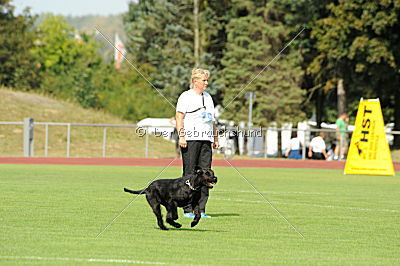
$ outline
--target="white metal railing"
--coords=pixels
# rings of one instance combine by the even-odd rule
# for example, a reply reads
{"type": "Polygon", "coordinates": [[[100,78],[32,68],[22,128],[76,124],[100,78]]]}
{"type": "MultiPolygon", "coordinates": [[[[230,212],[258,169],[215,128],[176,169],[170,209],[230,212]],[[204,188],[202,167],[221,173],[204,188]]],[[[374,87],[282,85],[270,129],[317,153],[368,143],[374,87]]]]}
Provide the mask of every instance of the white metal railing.
{"type": "MultiPolygon", "coordinates": [[[[45,127],[45,147],[44,152],[46,158],[48,155],[48,144],[49,130],[49,126],[66,126],[67,128],[67,138],[66,157],[70,157],[71,137],[71,127],[103,127],[103,131],[102,156],[106,158],[106,154],[107,130],[108,127],[125,128],[136,128],[139,126],[135,125],[128,125],[106,124],[100,124],[78,123],[66,123],[44,122],[36,122],[33,124],[38,125],[44,125],[45,127]]],[[[148,155],[148,152],[145,153],[146,159],[148,155]]]]}
{"type": "MultiPolygon", "coordinates": [[[[135,124],[128,125],[114,124],[100,124],[78,123],[68,123],[46,122],[34,122],[34,125],[45,126],[44,156],[48,158],[49,142],[49,126],[65,126],[67,130],[66,157],[70,157],[71,153],[71,131],[72,127],[99,127],[103,128],[102,137],[102,157],[106,157],[107,153],[107,128],[130,128],[137,129],[140,127],[135,124]]],[[[267,128],[255,127],[222,127],[218,128],[219,132],[223,131],[234,132],[243,131],[241,132],[260,131],[261,133],[261,137],[263,140],[263,157],[268,158],[267,146],[268,148],[268,132],[280,132],[280,133],[293,131],[302,132],[302,149],[303,159],[306,159],[306,146],[311,138],[311,133],[324,132],[333,134],[337,132],[335,129],[307,129],[287,128],[265,127],[267,128]]],[[[145,136],[145,150],[144,154],[145,158],[149,158],[149,128],[173,128],[173,126],[146,126],[142,127],[145,133],[139,136],[140,137],[145,136]]],[[[0,125],[24,125],[24,122],[18,122],[0,121],[0,125]]],[[[400,135],[400,131],[387,131],[387,134],[396,135],[400,135]]],[[[340,148],[344,145],[341,138],[340,141],[340,148]]],[[[346,130],[345,133],[352,133],[352,130],[346,130]]],[[[339,149],[339,150],[341,154],[341,149],[339,149]]]]}
{"type": "MultiPolygon", "coordinates": [[[[151,126],[139,126],[135,124],[128,125],[118,124],[101,124],[79,123],[71,123],[49,122],[34,122],[34,125],[45,126],[45,139],[44,156],[48,158],[49,140],[49,126],[66,126],[67,132],[66,157],[70,157],[71,152],[71,131],[72,127],[103,127],[102,146],[102,157],[106,157],[107,137],[107,128],[131,128],[135,129],[139,128],[143,128],[143,134],[139,137],[145,137],[145,151],[144,155],[147,159],[149,155],[149,134],[145,133],[149,131],[150,128],[173,128],[173,126],[159,126],[155,127],[151,126]]],[[[24,122],[0,121],[0,125],[24,125],[24,122]]]]}

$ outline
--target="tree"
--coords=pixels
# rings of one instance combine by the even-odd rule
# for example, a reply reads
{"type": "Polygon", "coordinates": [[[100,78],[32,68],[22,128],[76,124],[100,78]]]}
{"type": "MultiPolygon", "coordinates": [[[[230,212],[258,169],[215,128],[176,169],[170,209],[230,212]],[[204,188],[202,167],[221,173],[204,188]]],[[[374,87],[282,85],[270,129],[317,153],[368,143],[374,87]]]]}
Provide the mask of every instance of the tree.
{"type": "Polygon", "coordinates": [[[29,14],[29,10],[27,10],[21,15],[15,16],[13,12],[15,8],[11,5],[9,0],[0,0],[0,73],[0,84],[5,86],[17,88],[24,90],[29,90],[37,88],[40,84],[40,77],[38,74],[38,69],[33,57],[31,56],[30,51],[34,44],[35,33],[32,29],[35,18],[29,14]]]}
{"type": "MultiPolygon", "coordinates": [[[[340,75],[349,89],[348,99],[355,113],[359,97],[370,98],[380,98],[384,115],[386,122],[395,121],[395,129],[400,130],[400,110],[396,107],[400,105],[400,72],[398,71],[400,62],[400,32],[400,2],[395,0],[375,1],[359,0],[355,1],[347,0],[341,0],[328,5],[329,16],[318,20],[312,36],[316,41],[316,47],[321,54],[313,60],[312,68],[314,73],[319,73],[323,71],[332,71],[334,64],[339,64],[340,75]]],[[[395,146],[400,148],[400,138],[396,137],[395,146]]]]}
{"type": "Polygon", "coordinates": [[[316,114],[316,120],[318,127],[325,120],[329,121],[336,118],[336,97],[332,97],[335,89],[335,83],[327,82],[330,78],[325,76],[335,73],[337,65],[334,66],[334,71],[323,71],[327,68],[323,66],[316,69],[310,69],[310,65],[313,60],[321,54],[316,47],[316,40],[310,36],[314,28],[317,20],[327,17],[329,13],[327,6],[333,0],[307,0],[303,1],[287,0],[272,0],[271,4],[273,9],[280,15],[280,21],[291,35],[299,32],[302,27],[306,29],[302,34],[302,38],[295,39],[294,43],[300,50],[301,57],[300,64],[302,71],[302,82],[301,87],[306,92],[306,96],[301,107],[305,111],[309,117],[314,113],[316,114]]]}
{"type": "Polygon", "coordinates": [[[195,64],[197,67],[200,63],[199,52],[199,10],[199,5],[198,0],[194,0],[193,2],[194,8],[193,16],[194,20],[194,52],[195,64]]]}
{"type": "Polygon", "coordinates": [[[214,98],[214,102],[218,104],[221,100],[219,93],[222,86],[220,82],[222,65],[221,61],[226,44],[226,26],[230,18],[231,0],[215,1],[197,0],[198,9],[196,13],[194,0],[179,1],[175,0],[162,1],[158,0],[143,0],[136,2],[131,2],[128,13],[124,16],[124,22],[128,37],[130,41],[127,45],[128,51],[134,55],[134,61],[140,64],[151,64],[155,70],[151,75],[155,84],[172,103],[176,103],[177,97],[181,92],[188,89],[191,70],[196,66],[208,69],[211,73],[208,90],[214,98]],[[197,14],[198,28],[194,22],[194,14],[197,14]],[[197,30],[199,37],[195,38],[197,30]],[[195,42],[198,46],[195,50],[195,42]]]}
{"type": "MultiPolygon", "coordinates": [[[[64,98],[75,100],[85,107],[102,108],[124,119],[135,121],[150,116],[156,117],[163,116],[172,116],[171,112],[166,111],[169,105],[156,93],[138,73],[125,64],[120,70],[115,69],[113,62],[105,64],[98,51],[100,44],[94,41],[94,36],[86,34],[79,34],[76,29],[66,24],[64,18],[57,16],[47,15],[37,28],[38,34],[37,44],[31,52],[41,64],[41,69],[44,78],[41,87],[44,92],[64,98]]],[[[141,70],[146,76],[151,68],[146,66],[141,70]]]]}
{"type": "Polygon", "coordinates": [[[222,95],[221,95],[224,84],[223,70],[224,66],[222,63],[223,56],[227,48],[227,40],[228,32],[227,27],[231,19],[233,19],[236,15],[234,8],[234,1],[230,0],[210,1],[202,0],[200,6],[201,34],[200,32],[201,40],[201,55],[200,62],[205,68],[209,69],[212,75],[209,80],[208,92],[213,96],[214,103],[217,105],[222,103],[222,95]]]}
{"type": "MultiPolygon", "coordinates": [[[[97,81],[103,85],[103,89],[99,95],[102,106],[111,113],[125,119],[132,121],[138,121],[145,118],[152,117],[172,117],[175,113],[175,111],[164,98],[160,97],[156,90],[153,89],[134,69],[128,68],[122,68],[122,70],[115,69],[113,65],[109,64],[106,69],[108,74],[103,76],[97,81]]],[[[151,66],[143,65],[141,70],[143,74],[147,75],[152,71],[151,66]]]]}
{"type": "Polygon", "coordinates": [[[223,104],[226,108],[223,117],[237,121],[247,121],[247,105],[243,104],[246,100],[242,90],[253,79],[252,83],[244,90],[256,92],[253,111],[253,121],[258,125],[265,126],[272,122],[282,123],[300,120],[305,117],[299,106],[303,100],[303,92],[300,87],[301,81],[301,74],[299,62],[300,56],[296,49],[288,49],[281,56],[279,60],[258,76],[267,63],[273,59],[277,52],[283,48],[290,39],[282,24],[275,19],[276,13],[266,3],[259,2],[255,4],[250,1],[236,2],[235,10],[238,17],[231,19],[227,27],[228,35],[228,42],[226,51],[222,60],[224,81],[223,98],[223,104]]]}
{"type": "Polygon", "coordinates": [[[154,66],[155,72],[151,74],[155,86],[163,91],[163,93],[170,102],[175,103],[180,92],[188,88],[191,70],[194,66],[193,33],[193,22],[192,1],[186,1],[182,3],[181,1],[147,0],[141,0],[136,3],[130,1],[128,13],[124,16],[124,22],[129,41],[127,45],[128,51],[133,54],[135,61],[141,64],[149,64],[154,66]]]}
{"type": "Polygon", "coordinates": [[[94,41],[92,36],[84,34],[81,37],[74,28],[66,24],[63,18],[58,16],[47,15],[42,22],[37,28],[38,34],[36,45],[32,50],[32,54],[40,63],[40,69],[44,78],[41,87],[44,92],[57,95],[66,98],[72,98],[76,100],[84,107],[101,107],[98,96],[99,91],[102,88],[94,86],[94,79],[96,72],[104,70],[104,63],[98,53],[99,45],[94,41]]]}

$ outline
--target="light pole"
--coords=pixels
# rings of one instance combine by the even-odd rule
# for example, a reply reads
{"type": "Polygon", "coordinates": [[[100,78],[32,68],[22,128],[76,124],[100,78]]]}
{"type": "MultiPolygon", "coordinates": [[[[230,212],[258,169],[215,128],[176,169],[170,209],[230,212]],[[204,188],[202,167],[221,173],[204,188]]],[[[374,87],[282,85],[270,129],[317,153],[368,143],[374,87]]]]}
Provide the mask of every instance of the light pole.
{"type": "Polygon", "coordinates": [[[249,129],[252,125],[252,111],[253,103],[253,99],[255,99],[255,93],[253,92],[247,92],[246,94],[246,98],[250,99],[249,100],[249,106],[248,123],[248,124],[249,129]]]}
{"type": "Polygon", "coordinates": [[[251,133],[253,131],[251,130],[252,124],[252,114],[253,100],[255,97],[255,93],[253,92],[247,92],[245,97],[249,99],[249,105],[248,124],[248,129],[249,127],[248,133],[249,133],[247,137],[247,150],[248,156],[251,156],[253,154],[254,148],[254,138],[251,133]]]}

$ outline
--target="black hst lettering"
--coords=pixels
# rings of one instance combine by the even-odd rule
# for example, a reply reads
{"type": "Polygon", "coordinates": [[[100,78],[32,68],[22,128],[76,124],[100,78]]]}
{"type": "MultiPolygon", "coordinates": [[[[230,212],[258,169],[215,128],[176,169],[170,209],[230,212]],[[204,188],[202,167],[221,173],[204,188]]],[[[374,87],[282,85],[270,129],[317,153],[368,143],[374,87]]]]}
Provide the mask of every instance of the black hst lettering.
{"type": "Polygon", "coordinates": [[[372,113],[372,110],[367,110],[367,108],[368,107],[364,106],[364,117],[366,113],[372,113]]]}
{"type": "Polygon", "coordinates": [[[370,119],[365,120],[365,118],[362,123],[362,127],[365,128],[369,128],[371,123],[370,119]]]}
{"type": "Polygon", "coordinates": [[[360,132],[365,135],[362,136],[364,137],[359,140],[363,142],[368,142],[368,139],[366,137],[367,134],[369,134],[369,131],[362,131],[360,132]]]}

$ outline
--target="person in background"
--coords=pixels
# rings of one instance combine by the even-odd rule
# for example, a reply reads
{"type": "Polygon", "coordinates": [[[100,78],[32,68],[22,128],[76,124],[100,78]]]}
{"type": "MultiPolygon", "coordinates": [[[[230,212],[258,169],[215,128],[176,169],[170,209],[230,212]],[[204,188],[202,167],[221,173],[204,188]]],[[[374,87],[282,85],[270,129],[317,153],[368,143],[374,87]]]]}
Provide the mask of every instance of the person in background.
{"type": "MultiPolygon", "coordinates": [[[[203,168],[211,168],[212,156],[212,148],[218,149],[219,145],[215,122],[214,105],[211,96],[205,91],[208,83],[208,79],[210,75],[209,71],[202,69],[192,69],[190,89],[182,93],[178,100],[176,110],[176,126],[179,136],[179,145],[181,149],[183,164],[183,177],[193,173],[196,166],[203,168]]],[[[208,188],[204,186],[201,191],[201,197],[199,203],[201,214],[203,218],[207,218],[211,216],[205,215],[205,209],[209,194],[208,188]]],[[[190,218],[194,217],[193,211],[191,206],[184,207],[185,217],[190,218]]]]}
{"type": "Polygon", "coordinates": [[[335,150],[334,160],[338,160],[339,159],[339,152],[341,148],[341,157],[340,159],[343,161],[347,146],[347,132],[345,132],[347,129],[348,121],[349,119],[347,114],[343,112],[336,121],[336,141],[337,139],[335,150]]]}
{"type": "Polygon", "coordinates": [[[335,143],[331,143],[330,148],[330,150],[329,148],[327,154],[328,156],[327,161],[331,161],[334,160],[334,151],[336,147],[336,144],[335,143]]]}
{"type": "Polygon", "coordinates": [[[310,144],[308,154],[309,157],[316,160],[325,160],[329,157],[328,156],[326,152],[326,145],[324,140],[325,134],[324,132],[320,132],[319,136],[314,137],[311,141],[310,144]]]}
{"type": "Polygon", "coordinates": [[[290,159],[302,159],[301,152],[300,154],[301,144],[299,137],[298,139],[297,133],[296,131],[292,131],[291,134],[291,138],[285,154],[286,157],[290,159]]]}

